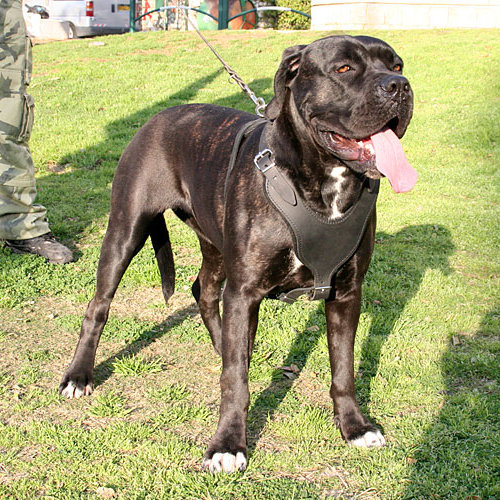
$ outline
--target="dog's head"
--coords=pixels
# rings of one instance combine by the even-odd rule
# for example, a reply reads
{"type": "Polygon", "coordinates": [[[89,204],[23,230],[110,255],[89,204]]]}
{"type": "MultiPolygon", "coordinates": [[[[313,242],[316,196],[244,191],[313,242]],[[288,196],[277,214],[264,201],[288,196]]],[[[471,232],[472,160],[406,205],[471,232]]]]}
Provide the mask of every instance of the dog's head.
{"type": "Polygon", "coordinates": [[[413,92],[407,79],[402,75],[403,61],[387,43],[375,38],[364,36],[332,36],[315,41],[308,45],[300,45],[286,49],[274,83],[275,95],[267,107],[266,115],[271,121],[282,115],[293,122],[298,136],[307,134],[321,152],[337,159],[352,169],[369,177],[380,178],[384,168],[377,168],[376,154],[379,140],[383,135],[389,149],[393,146],[390,141],[399,143],[395,136],[402,138],[411,119],[413,108],[413,92]]]}

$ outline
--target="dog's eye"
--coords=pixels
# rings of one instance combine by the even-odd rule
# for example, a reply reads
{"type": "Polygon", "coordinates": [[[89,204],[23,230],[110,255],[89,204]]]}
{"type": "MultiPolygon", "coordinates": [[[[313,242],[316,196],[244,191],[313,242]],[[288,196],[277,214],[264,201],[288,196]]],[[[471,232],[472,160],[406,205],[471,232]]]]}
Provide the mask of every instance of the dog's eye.
{"type": "Polygon", "coordinates": [[[346,64],[336,69],[336,72],[339,73],[344,73],[349,71],[353,69],[348,65],[346,64]]]}
{"type": "Polygon", "coordinates": [[[393,71],[397,72],[401,72],[402,70],[402,66],[401,64],[397,64],[393,67],[393,71]]]}
{"type": "Polygon", "coordinates": [[[348,65],[346,64],[336,69],[336,72],[339,73],[344,73],[349,71],[353,69],[348,65]]]}

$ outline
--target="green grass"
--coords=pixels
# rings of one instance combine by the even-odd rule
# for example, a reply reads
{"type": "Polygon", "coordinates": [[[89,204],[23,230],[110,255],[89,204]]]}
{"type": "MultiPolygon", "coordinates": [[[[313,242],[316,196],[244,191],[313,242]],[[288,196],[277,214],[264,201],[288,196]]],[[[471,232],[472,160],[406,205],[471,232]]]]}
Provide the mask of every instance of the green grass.
{"type": "Polygon", "coordinates": [[[163,364],[161,359],[153,359],[149,360],[139,355],[134,356],[128,356],[117,359],[113,364],[113,369],[114,373],[124,376],[137,375],[143,375],[149,373],[154,373],[162,371],[163,364]]]}
{"type": "MultiPolygon", "coordinates": [[[[362,313],[355,346],[357,393],[363,410],[385,431],[387,447],[375,451],[346,447],[334,425],[328,392],[330,381],[322,304],[303,302],[290,306],[271,301],[264,302],[250,371],[249,468],[245,473],[226,476],[201,473],[201,457],[218,420],[220,364],[189,292],[201,260],[195,235],[171,215],[167,216],[176,261],[177,289],[168,306],[163,303],[158,272],[150,243],[134,260],[121,284],[96,356],[96,392],[90,397],[66,402],[55,390],[72,354],[87,301],[92,297],[100,244],[105,231],[113,172],[121,152],[139,127],[164,107],[193,102],[209,102],[252,111],[252,104],[227,78],[209,51],[191,33],[143,33],[101,38],[105,45],[92,47],[87,39],[35,46],[32,92],[36,100],[36,118],[31,147],[37,168],[38,201],[47,206],[52,230],[74,249],[79,260],[63,267],[48,265],[41,259],[0,250],[0,497],[12,499],[53,498],[62,499],[101,498],[107,493],[126,499],[340,498],[349,499],[491,499],[500,497],[500,387],[498,362],[500,322],[499,139],[498,30],[370,32],[390,42],[402,56],[416,96],[414,117],[402,144],[420,176],[416,188],[406,195],[395,195],[384,181],[379,195],[377,245],[364,287],[362,313]],[[282,367],[295,364],[297,373],[288,379],[282,367]]],[[[324,33],[267,31],[251,33],[209,33],[209,39],[259,96],[271,99],[273,76],[285,47],[318,39],[324,33]]]]}
{"type": "Polygon", "coordinates": [[[120,395],[108,391],[107,393],[99,394],[95,396],[93,404],[89,410],[90,415],[98,417],[122,417],[133,411],[125,408],[125,399],[120,395]]]}

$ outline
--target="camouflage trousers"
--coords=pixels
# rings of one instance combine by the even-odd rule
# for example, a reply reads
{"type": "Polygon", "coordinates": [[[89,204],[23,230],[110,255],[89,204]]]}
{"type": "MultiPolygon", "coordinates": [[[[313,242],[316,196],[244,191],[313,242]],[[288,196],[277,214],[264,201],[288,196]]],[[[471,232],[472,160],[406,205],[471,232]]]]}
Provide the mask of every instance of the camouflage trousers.
{"type": "Polygon", "coordinates": [[[33,120],[34,100],[26,91],[31,75],[31,43],[27,35],[22,12],[21,0],[0,0],[0,239],[24,239],[36,237],[49,232],[49,228],[44,207],[35,203],[36,191],[33,160],[28,146],[33,120]]]}

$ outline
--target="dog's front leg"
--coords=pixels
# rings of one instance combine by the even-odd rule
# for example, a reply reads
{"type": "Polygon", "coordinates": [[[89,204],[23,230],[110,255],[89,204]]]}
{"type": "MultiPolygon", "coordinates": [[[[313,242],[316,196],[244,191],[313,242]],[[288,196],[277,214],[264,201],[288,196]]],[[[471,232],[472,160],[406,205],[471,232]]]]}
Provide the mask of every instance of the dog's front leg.
{"type": "Polygon", "coordinates": [[[256,297],[253,291],[240,289],[242,287],[233,287],[230,283],[226,283],[223,296],[222,349],[223,371],[220,379],[221,391],[220,415],[217,431],[211,440],[203,460],[203,467],[213,472],[222,471],[226,472],[243,471],[246,467],[246,423],[249,401],[248,372],[254,336],[257,328],[259,307],[262,297],[256,297]]]}
{"type": "Polygon", "coordinates": [[[331,391],[330,392],[334,405],[335,423],[339,428],[344,439],[350,444],[364,447],[383,446],[385,442],[383,435],[362,413],[356,400],[354,382],[354,341],[359,319],[361,303],[361,284],[356,288],[336,299],[326,302],[325,307],[328,343],[332,377],[331,391]]]}

